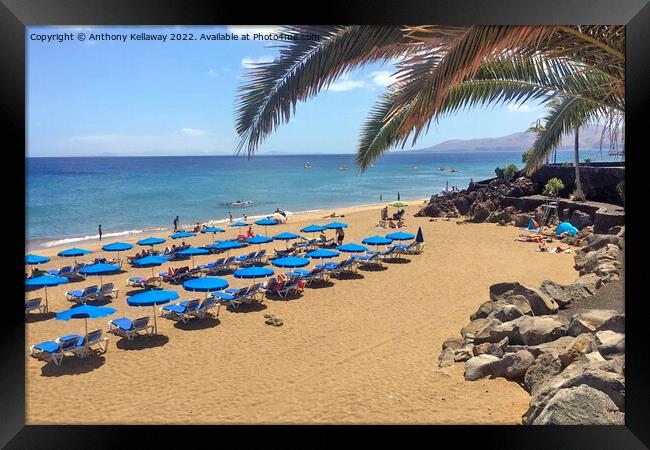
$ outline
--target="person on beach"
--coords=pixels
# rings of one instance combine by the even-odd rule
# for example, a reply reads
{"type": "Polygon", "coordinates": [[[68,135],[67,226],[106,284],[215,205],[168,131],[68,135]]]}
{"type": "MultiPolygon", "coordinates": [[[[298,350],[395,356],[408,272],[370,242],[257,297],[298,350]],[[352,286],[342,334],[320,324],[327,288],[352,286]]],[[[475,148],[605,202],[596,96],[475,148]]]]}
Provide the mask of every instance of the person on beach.
{"type": "Polygon", "coordinates": [[[173,221],[174,231],[174,232],[178,231],[179,218],[178,214],[173,221]]]}
{"type": "Polygon", "coordinates": [[[386,206],[382,208],[381,213],[381,220],[385,220],[384,221],[388,219],[388,206],[386,206]]]}
{"type": "Polygon", "coordinates": [[[246,234],[246,238],[250,238],[255,237],[255,234],[252,228],[252,224],[251,226],[250,224],[246,234]]]}
{"type": "Polygon", "coordinates": [[[391,228],[397,228],[397,226],[393,220],[391,219],[389,219],[388,222],[388,227],[391,228]]]}
{"type": "Polygon", "coordinates": [[[319,236],[319,240],[324,243],[325,242],[327,241],[327,237],[323,231],[321,231],[319,236]]]}
{"type": "Polygon", "coordinates": [[[247,219],[247,215],[245,214],[243,214],[243,220],[246,221],[247,219]]]}
{"type": "Polygon", "coordinates": [[[232,223],[233,223],[233,217],[231,212],[229,210],[229,222],[232,223]]]}
{"type": "Polygon", "coordinates": [[[343,228],[337,228],[336,232],[337,240],[337,245],[342,245],[342,244],[344,240],[345,234],[343,230],[343,228]]]}
{"type": "Polygon", "coordinates": [[[400,218],[397,223],[397,228],[405,228],[406,226],[404,220],[400,218]]]}
{"type": "Polygon", "coordinates": [[[397,199],[399,202],[400,198],[400,192],[398,192],[397,195],[397,199]]]}
{"type": "Polygon", "coordinates": [[[383,200],[383,194],[382,195],[381,193],[379,198],[381,203],[383,200]]]}
{"type": "Polygon", "coordinates": [[[103,240],[102,239],[102,226],[100,223],[98,227],[99,241],[103,240]]]}

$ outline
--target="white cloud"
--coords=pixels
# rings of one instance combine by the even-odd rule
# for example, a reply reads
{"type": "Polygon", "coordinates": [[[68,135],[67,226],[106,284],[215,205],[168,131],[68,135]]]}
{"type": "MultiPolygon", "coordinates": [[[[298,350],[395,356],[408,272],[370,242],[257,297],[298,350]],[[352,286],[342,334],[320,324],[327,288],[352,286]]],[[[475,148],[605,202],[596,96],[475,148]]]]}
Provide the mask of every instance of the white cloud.
{"type": "Polygon", "coordinates": [[[334,91],[338,92],[349,91],[354,89],[363,88],[367,86],[366,82],[362,80],[354,80],[349,77],[349,75],[343,75],[339,80],[331,84],[327,89],[328,90],[334,91]]]}
{"type": "Polygon", "coordinates": [[[184,128],[180,129],[179,133],[186,136],[204,136],[210,134],[210,133],[204,130],[197,129],[191,128],[184,128]]]}
{"type": "Polygon", "coordinates": [[[247,68],[255,67],[255,64],[260,63],[265,63],[272,62],[274,61],[274,57],[270,56],[260,56],[262,57],[254,58],[250,57],[246,57],[241,60],[241,63],[242,67],[247,68]]]}
{"type": "Polygon", "coordinates": [[[377,86],[381,86],[385,87],[390,85],[397,81],[396,75],[392,72],[386,71],[377,71],[371,73],[372,83],[377,86]]]}
{"type": "Polygon", "coordinates": [[[209,75],[213,77],[216,77],[218,75],[216,71],[212,69],[211,69],[207,72],[208,74],[209,75]]]}

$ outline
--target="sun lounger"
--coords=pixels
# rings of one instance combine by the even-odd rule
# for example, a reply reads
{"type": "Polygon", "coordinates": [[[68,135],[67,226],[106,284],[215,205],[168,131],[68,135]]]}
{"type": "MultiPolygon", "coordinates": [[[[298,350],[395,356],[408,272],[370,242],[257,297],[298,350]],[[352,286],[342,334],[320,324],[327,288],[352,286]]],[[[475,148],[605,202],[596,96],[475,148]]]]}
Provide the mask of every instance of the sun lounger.
{"type": "Polygon", "coordinates": [[[200,300],[195,298],[194,300],[184,301],[174,304],[166,305],[160,308],[160,316],[167,318],[181,320],[184,324],[198,309],[200,300]]]}
{"type": "Polygon", "coordinates": [[[261,284],[254,284],[253,286],[237,289],[238,290],[220,291],[215,292],[211,295],[219,302],[226,303],[236,308],[242,303],[248,303],[259,300],[257,295],[260,292],[261,284]]]}
{"type": "Polygon", "coordinates": [[[304,285],[309,285],[315,281],[324,281],[328,275],[328,271],[326,267],[322,266],[320,267],[316,267],[310,270],[300,269],[296,269],[290,272],[287,272],[286,275],[293,278],[298,278],[302,280],[306,284],[304,285]]]}
{"type": "Polygon", "coordinates": [[[81,263],[74,266],[65,266],[58,270],[51,270],[47,272],[53,275],[63,277],[65,277],[71,280],[84,280],[85,276],[78,271],[86,265],[81,263]]]}
{"type": "Polygon", "coordinates": [[[27,314],[32,311],[37,310],[41,313],[45,313],[46,311],[46,306],[41,304],[42,299],[40,297],[38,298],[32,299],[25,302],[25,313],[27,314]]]}
{"type": "Polygon", "coordinates": [[[113,298],[118,299],[119,289],[114,287],[114,283],[110,282],[112,283],[107,283],[102,285],[100,289],[100,294],[98,295],[104,298],[113,298]]]}
{"type": "Polygon", "coordinates": [[[133,340],[135,336],[138,336],[140,331],[143,331],[149,335],[153,334],[154,327],[148,324],[149,320],[149,316],[138,318],[132,321],[129,319],[124,317],[112,320],[109,323],[109,328],[108,332],[117,336],[125,337],[129,340],[133,340]]]}
{"type": "Polygon", "coordinates": [[[162,286],[162,278],[154,276],[154,277],[145,278],[141,277],[135,277],[127,279],[127,285],[133,287],[142,288],[146,290],[149,289],[154,289],[162,286]]]}
{"type": "Polygon", "coordinates": [[[201,269],[190,269],[188,265],[177,269],[173,270],[173,272],[165,272],[159,273],[163,280],[172,284],[179,284],[184,281],[188,279],[198,275],[201,273],[201,269]]]}
{"type": "Polygon", "coordinates": [[[356,255],[352,257],[358,261],[358,266],[383,266],[381,257],[379,253],[371,253],[373,254],[360,255],[356,255]]]}
{"type": "Polygon", "coordinates": [[[353,257],[343,261],[334,267],[330,266],[328,267],[326,262],[326,267],[330,276],[337,277],[345,273],[349,273],[356,272],[356,268],[359,261],[353,257]]]}
{"type": "Polygon", "coordinates": [[[102,330],[95,330],[79,340],[77,348],[70,350],[74,353],[81,357],[86,357],[92,352],[90,351],[95,351],[101,354],[106,353],[107,350],[108,338],[102,335],[102,330]],[[97,349],[92,347],[97,346],[97,349]]]}
{"type": "Polygon", "coordinates": [[[235,259],[236,263],[237,263],[242,266],[247,266],[252,264],[256,255],[256,252],[251,252],[251,253],[243,255],[240,256],[235,259]]]}
{"type": "Polygon", "coordinates": [[[56,366],[60,366],[64,356],[67,353],[72,353],[78,357],[82,354],[78,351],[82,348],[79,343],[83,340],[83,336],[77,334],[73,334],[58,338],[54,341],[47,341],[36,344],[30,347],[30,356],[42,361],[52,361],[56,366]]]}
{"type": "Polygon", "coordinates": [[[73,301],[79,303],[84,303],[97,299],[100,294],[100,290],[97,285],[93,285],[87,287],[82,290],[75,290],[66,292],[66,300],[73,301]]]}
{"type": "Polygon", "coordinates": [[[209,297],[204,299],[195,311],[191,314],[195,316],[200,319],[202,319],[211,312],[210,310],[218,306],[219,303],[215,297],[209,297]]]}
{"type": "Polygon", "coordinates": [[[225,258],[220,258],[213,262],[197,266],[197,268],[204,272],[208,273],[214,270],[219,268],[225,261],[225,258]]]}
{"type": "Polygon", "coordinates": [[[423,251],[424,243],[422,242],[414,242],[407,246],[400,244],[394,245],[398,253],[409,254],[419,254],[423,251]]]}
{"type": "Polygon", "coordinates": [[[302,287],[303,283],[299,277],[291,277],[286,281],[282,284],[281,288],[272,292],[283,298],[285,298],[292,293],[300,292],[304,289],[302,287]]]}
{"type": "Polygon", "coordinates": [[[330,239],[322,240],[316,240],[315,245],[319,247],[330,247],[334,245],[335,244],[335,240],[332,238],[328,238],[330,239]]]}

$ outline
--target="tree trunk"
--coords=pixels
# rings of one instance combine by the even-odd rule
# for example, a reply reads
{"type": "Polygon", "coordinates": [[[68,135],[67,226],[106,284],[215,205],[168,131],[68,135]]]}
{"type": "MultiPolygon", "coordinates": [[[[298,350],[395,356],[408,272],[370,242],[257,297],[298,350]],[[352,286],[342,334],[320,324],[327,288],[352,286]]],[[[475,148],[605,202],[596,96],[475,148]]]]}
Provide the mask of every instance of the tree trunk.
{"type": "Polygon", "coordinates": [[[580,170],[579,147],[579,128],[576,128],[575,132],[574,155],[575,179],[575,189],[573,194],[574,200],[581,201],[585,201],[585,196],[582,187],[580,176],[580,170]]]}

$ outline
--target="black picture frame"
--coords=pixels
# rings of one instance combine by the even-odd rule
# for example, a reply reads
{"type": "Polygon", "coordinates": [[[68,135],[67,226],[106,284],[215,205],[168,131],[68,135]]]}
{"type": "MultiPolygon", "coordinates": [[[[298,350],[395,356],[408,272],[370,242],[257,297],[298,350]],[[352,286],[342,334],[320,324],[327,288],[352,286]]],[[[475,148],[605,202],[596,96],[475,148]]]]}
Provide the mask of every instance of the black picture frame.
{"type": "MultiPolygon", "coordinates": [[[[649,347],[644,328],[645,295],[641,289],[647,264],[633,264],[644,255],[641,232],[643,189],[640,172],[643,166],[643,129],[648,127],[644,112],[649,104],[650,60],[646,50],[650,41],[650,6],[647,0],[550,0],[546,1],[501,0],[409,1],[368,0],[351,3],[266,2],[262,3],[153,0],[0,0],[0,52],[3,61],[1,91],[5,174],[14,173],[25,164],[19,148],[25,148],[25,27],[32,25],[187,25],[232,24],[428,23],[437,24],[626,24],[626,146],[633,150],[626,153],[627,216],[626,241],[633,243],[626,248],[626,385],[626,426],[544,427],[485,426],[473,427],[363,427],[364,434],[385,443],[424,438],[429,443],[444,442],[446,437],[454,441],[453,446],[478,445],[489,448],[618,448],[623,449],[646,448],[650,443],[649,347]]],[[[251,433],[249,427],[230,427],[226,430],[216,430],[211,427],[195,427],[191,430],[181,430],[177,427],[63,426],[25,426],[25,348],[23,313],[19,310],[24,266],[18,259],[24,254],[24,194],[15,188],[15,176],[13,183],[5,186],[5,200],[15,203],[5,213],[5,232],[17,237],[9,250],[15,255],[10,292],[5,292],[6,319],[0,327],[2,338],[0,373],[1,399],[0,444],[9,448],[100,448],[118,445],[131,447],[178,435],[188,437],[187,442],[197,446],[200,441],[217,444],[224,438],[232,438],[240,445],[254,437],[264,441],[271,439],[274,446],[291,442],[296,436],[295,431],[282,427],[254,427],[262,433],[251,433]]],[[[331,429],[318,426],[300,429],[324,435],[323,444],[336,442],[331,429]]],[[[351,427],[338,427],[336,431],[351,431],[351,427]]]]}

